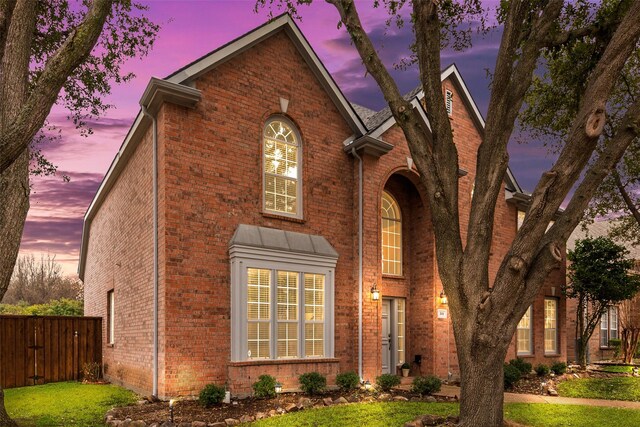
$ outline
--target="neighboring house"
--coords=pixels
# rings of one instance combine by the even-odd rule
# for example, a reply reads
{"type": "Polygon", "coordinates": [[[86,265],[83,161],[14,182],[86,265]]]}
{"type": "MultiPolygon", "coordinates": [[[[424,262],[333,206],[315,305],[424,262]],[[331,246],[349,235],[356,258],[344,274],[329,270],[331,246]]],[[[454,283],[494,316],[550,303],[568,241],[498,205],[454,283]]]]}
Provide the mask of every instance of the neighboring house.
{"type": "MultiPolygon", "coordinates": [[[[619,314],[619,308],[615,306],[609,308],[607,312],[602,316],[599,327],[596,328],[588,344],[588,361],[610,360],[614,354],[614,350],[610,343],[610,339],[620,339],[621,333],[619,314]]],[[[585,231],[581,225],[576,228],[567,241],[567,250],[573,250],[577,240],[588,238],[607,237],[612,224],[612,220],[604,220],[591,223],[585,231]]],[[[576,315],[577,305],[577,299],[567,299],[567,356],[571,362],[577,360],[577,319],[576,315]]],[[[640,247],[628,244],[624,245],[630,252],[628,257],[635,261],[634,271],[640,272],[640,247]]]]}
{"type": "MultiPolygon", "coordinates": [[[[315,371],[325,374],[332,385],[338,372],[355,371],[371,383],[383,372],[395,373],[402,362],[410,362],[413,374],[458,377],[455,344],[437,267],[429,206],[401,130],[396,125],[387,108],[377,113],[348,102],[290,17],[283,15],[184,67],[163,80],[152,79],[141,100],[142,108],[85,216],[79,274],[85,284],[85,314],[105,318],[104,366],[107,378],[138,391],[163,397],[195,394],[207,383],[225,384],[235,394],[249,393],[259,374],[271,374],[287,388],[296,388],[298,374],[315,371]],[[157,182],[154,178],[154,151],[157,155],[157,182]]],[[[565,303],[559,290],[564,282],[564,270],[550,277],[520,328],[507,358],[520,354],[537,363],[566,359],[565,303]]],[[[461,227],[466,231],[476,163],[484,122],[457,68],[452,65],[441,74],[460,159],[461,227]]],[[[504,196],[498,199],[490,272],[494,276],[516,232],[519,208],[523,210],[527,200],[510,171],[505,178],[504,196]]],[[[425,118],[425,132],[429,132],[419,89],[406,96],[425,118]]]]}

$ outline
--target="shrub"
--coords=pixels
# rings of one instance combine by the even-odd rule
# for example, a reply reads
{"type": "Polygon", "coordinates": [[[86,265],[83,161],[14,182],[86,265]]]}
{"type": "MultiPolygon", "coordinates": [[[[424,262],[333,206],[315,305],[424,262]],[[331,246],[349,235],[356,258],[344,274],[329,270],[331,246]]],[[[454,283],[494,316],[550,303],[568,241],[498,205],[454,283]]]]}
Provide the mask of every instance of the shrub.
{"type": "Polygon", "coordinates": [[[208,407],[220,404],[223,400],[225,396],[225,389],[214,384],[207,384],[202,390],[199,395],[199,401],[202,406],[208,407]]]}
{"type": "Polygon", "coordinates": [[[254,382],[252,385],[254,392],[255,397],[260,398],[271,398],[276,396],[275,385],[276,387],[276,379],[272,376],[265,374],[259,376],[258,381],[254,382]]]}
{"type": "Polygon", "coordinates": [[[504,363],[504,389],[508,389],[512,388],[515,383],[520,380],[521,374],[520,370],[513,365],[509,363],[510,364],[504,363]]]}
{"type": "Polygon", "coordinates": [[[351,371],[344,373],[338,374],[336,378],[336,382],[339,387],[344,390],[350,390],[358,388],[360,381],[360,379],[356,372],[351,371]]]}
{"type": "Polygon", "coordinates": [[[434,376],[426,376],[424,377],[418,377],[414,378],[411,389],[412,392],[417,393],[421,395],[429,395],[434,393],[440,391],[442,383],[440,379],[434,376]]]}
{"type": "Polygon", "coordinates": [[[410,369],[410,367],[409,363],[405,362],[401,365],[401,369],[410,369]]]}
{"type": "Polygon", "coordinates": [[[530,373],[531,373],[532,368],[532,364],[524,361],[523,359],[518,357],[518,358],[510,360],[509,363],[511,365],[518,369],[520,371],[521,375],[526,375],[530,373]]]}
{"type": "Polygon", "coordinates": [[[535,370],[538,376],[545,376],[549,374],[550,370],[549,366],[548,366],[544,364],[540,364],[536,366],[535,370]]]}
{"type": "Polygon", "coordinates": [[[307,394],[312,395],[321,393],[325,391],[326,387],[326,377],[318,372],[309,372],[299,376],[299,380],[302,391],[307,394]]]}
{"type": "Polygon", "coordinates": [[[393,387],[398,386],[401,382],[400,378],[396,375],[392,374],[382,374],[376,378],[376,383],[381,390],[385,391],[389,391],[393,387]]]}
{"type": "Polygon", "coordinates": [[[561,375],[565,373],[567,369],[567,364],[564,362],[556,362],[552,364],[550,368],[553,373],[557,375],[561,375]]]}
{"type": "Polygon", "coordinates": [[[83,381],[90,382],[98,382],[101,376],[101,368],[99,363],[95,362],[88,362],[83,364],[82,369],[82,375],[83,381]]]}
{"type": "Polygon", "coordinates": [[[620,339],[616,339],[612,338],[613,339],[609,339],[609,344],[608,342],[609,347],[613,349],[613,356],[614,358],[618,358],[620,356],[621,352],[621,345],[622,341],[620,339]]]}

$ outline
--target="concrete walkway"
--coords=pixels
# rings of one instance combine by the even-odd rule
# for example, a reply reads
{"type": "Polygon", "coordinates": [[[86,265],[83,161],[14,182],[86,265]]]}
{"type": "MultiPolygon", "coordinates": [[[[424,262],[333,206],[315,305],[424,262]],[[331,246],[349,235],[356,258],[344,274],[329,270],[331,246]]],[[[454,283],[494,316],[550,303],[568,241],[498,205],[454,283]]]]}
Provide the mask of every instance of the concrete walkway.
{"type": "MultiPolygon", "coordinates": [[[[508,393],[504,393],[504,399],[505,403],[544,403],[553,404],[576,405],[597,406],[636,409],[640,410],[640,402],[622,401],[616,400],[594,399],[578,398],[560,397],[526,394],[508,393]]],[[[455,386],[445,385],[443,384],[440,392],[434,395],[448,397],[460,396],[460,388],[455,386]]]]}

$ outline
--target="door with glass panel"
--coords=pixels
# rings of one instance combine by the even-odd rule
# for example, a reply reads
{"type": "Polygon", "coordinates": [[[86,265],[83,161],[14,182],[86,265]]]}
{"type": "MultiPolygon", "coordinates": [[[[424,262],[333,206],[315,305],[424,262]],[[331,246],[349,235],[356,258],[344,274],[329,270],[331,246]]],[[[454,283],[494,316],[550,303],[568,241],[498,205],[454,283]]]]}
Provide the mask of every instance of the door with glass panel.
{"type": "Polygon", "coordinates": [[[406,303],[404,298],[385,298],[382,302],[382,312],[381,349],[382,373],[396,373],[396,367],[405,362],[405,348],[406,344],[405,335],[405,309],[406,303]]]}

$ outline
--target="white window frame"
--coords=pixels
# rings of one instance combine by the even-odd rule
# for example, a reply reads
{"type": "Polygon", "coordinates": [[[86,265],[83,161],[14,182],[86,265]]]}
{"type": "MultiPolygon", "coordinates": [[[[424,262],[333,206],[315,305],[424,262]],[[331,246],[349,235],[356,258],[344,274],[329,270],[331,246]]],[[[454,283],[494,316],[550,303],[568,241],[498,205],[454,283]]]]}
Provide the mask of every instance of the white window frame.
{"type": "Polygon", "coordinates": [[[559,318],[559,301],[557,298],[548,297],[545,298],[544,317],[544,355],[559,355],[559,318]],[[555,348],[549,351],[546,346],[546,333],[548,329],[551,329],[546,327],[547,312],[546,307],[546,301],[554,301],[555,305],[555,328],[552,328],[555,332],[554,342],[555,344],[555,348]]]}
{"type": "Polygon", "coordinates": [[[107,292],[107,344],[112,345],[115,343],[115,294],[113,289],[107,292]]]}
{"type": "Polygon", "coordinates": [[[303,177],[302,173],[303,163],[303,153],[302,140],[297,126],[286,116],[273,116],[266,120],[262,129],[261,140],[261,152],[262,156],[261,163],[262,185],[262,208],[263,212],[274,215],[299,219],[303,219],[303,177]],[[268,209],[266,206],[266,181],[267,173],[265,170],[266,155],[265,150],[265,132],[269,124],[276,121],[280,121],[288,125],[294,133],[297,144],[297,163],[296,192],[296,210],[295,214],[268,209]]]}
{"type": "Polygon", "coordinates": [[[520,328],[520,321],[518,324],[516,332],[516,352],[518,356],[529,356],[533,355],[533,347],[534,349],[533,340],[533,307],[534,306],[530,305],[525,313],[525,316],[528,312],[529,316],[529,328],[520,328]],[[520,330],[528,330],[529,340],[529,346],[528,350],[524,351],[519,351],[519,334],[520,330]]]}
{"type": "Polygon", "coordinates": [[[381,247],[380,248],[382,273],[386,276],[398,277],[402,277],[404,273],[404,256],[403,247],[404,241],[403,218],[403,213],[397,200],[391,192],[384,190],[380,199],[381,206],[380,209],[380,233],[381,231],[380,240],[381,247]],[[399,272],[396,273],[385,271],[384,264],[384,238],[385,234],[383,224],[385,220],[398,223],[400,228],[399,239],[400,240],[399,249],[400,253],[399,260],[391,260],[394,264],[399,263],[399,272]],[[394,219],[383,216],[382,202],[386,194],[390,200],[391,200],[397,209],[398,213],[398,217],[394,219]]]}
{"type": "Polygon", "coordinates": [[[618,307],[609,307],[606,312],[602,315],[600,323],[600,342],[599,344],[600,348],[610,348],[610,339],[619,339],[619,328],[618,307]],[[616,331],[616,337],[611,337],[611,333],[612,329],[616,331]],[[615,317],[615,322],[611,322],[613,317],[615,317]],[[605,327],[603,329],[603,323],[605,323],[605,327]],[[611,326],[615,323],[615,327],[611,326]]]}
{"type": "MultiPolygon", "coordinates": [[[[230,249],[231,273],[231,362],[252,361],[279,360],[283,361],[294,360],[308,360],[334,358],[334,277],[337,258],[313,254],[293,252],[240,245],[232,245],[230,249]],[[275,314],[271,316],[271,353],[268,359],[253,359],[248,357],[247,324],[247,268],[270,269],[274,278],[277,271],[286,271],[300,273],[299,285],[304,293],[303,273],[320,274],[325,276],[324,338],[324,355],[320,357],[304,357],[304,334],[298,336],[298,346],[299,350],[297,358],[277,358],[277,322],[275,314]]],[[[304,333],[304,294],[299,292],[298,297],[300,314],[299,322],[304,333]]],[[[277,303],[275,283],[272,279],[272,294],[271,303],[274,310],[277,303]]]]}

